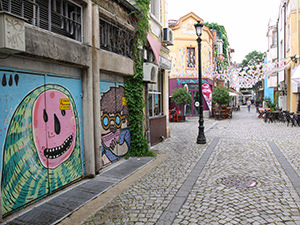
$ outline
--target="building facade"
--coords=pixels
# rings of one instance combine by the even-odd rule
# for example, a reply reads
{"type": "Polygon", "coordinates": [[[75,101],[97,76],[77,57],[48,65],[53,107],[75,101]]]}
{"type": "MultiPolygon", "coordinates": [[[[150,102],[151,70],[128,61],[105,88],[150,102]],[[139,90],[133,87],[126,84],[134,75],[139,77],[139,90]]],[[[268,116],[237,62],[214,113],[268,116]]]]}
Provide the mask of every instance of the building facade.
{"type": "MultiPolygon", "coordinates": [[[[195,14],[191,12],[177,20],[169,21],[169,27],[174,31],[174,46],[170,46],[172,65],[169,81],[169,96],[172,97],[172,91],[178,88],[187,88],[193,98],[192,104],[186,105],[184,114],[187,116],[199,116],[199,104],[198,99],[199,99],[198,76],[198,45],[194,25],[198,21],[205,22],[195,14]]],[[[212,75],[214,68],[213,62],[214,52],[214,46],[213,35],[211,31],[208,27],[204,26],[202,36],[201,60],[202,64],[203,102],[204,115],[208,116],[212,106],[212,99],[211,95],[213,84],[213,79],[212,75]]],[[[179,111],[179,106],[172,104],[172,100],[170,97],[170,108],[176,107],[179,111]]]]}
{"type": "MultiPolygon", "coordinates": [[[[134,62],[132,58],[132,45],[137,19],[132,16],[132,11],[139,11],[127,1],[98,0],[94,1],[84,0],[64,0],[58,1],[40,0],[35,2],[25,1],[21,3],[15,0],[2,0],[0,6],[0,99],[1,107],[0,111],[1,181],[1,215],[6,216],[11,214],[85,177],[93,177],[105,166],[122,158],[130,149],[131,136],[128,119],[128,109],[124,92],[125,79],[134,75],[134,62]]],[[[169,68],[167,47],[162,45],[158,60],[160,66],[161,80],[165,79],[169,68]]],[[[168,105],[161,104],[161,111],[166,116],[168,105]]],[[[161,8],[159,11],[162,22],[165,9],[161,8]]],[[[167,130],[167,123],[163,129],[167,130]]]]}
{"type": "MultiPolygon", "coordinates": [[[[269,20],[268,27],[267,36],[266,34],[268,41],[268,48],[266,56],[264,60],[265,65],[276,63],[278,50],[277,47],[277,39],[278,35],[277,28],[277,19],[271,19],[269,20]]],[[[264,97],[269,97],[273,102],[274,100],[274,93],[276,89],[277,91],[277,82],[278,74],[279,73],[275,72],[266,75],[264,81],[264,97]]]]}
{"type": "Polygon", "coordinates": [[[278,86],[279,96],[278,103],[280,108],[294,112],[298,112],[299,92],[299,84],[298,79],[294,78],[298,76],[296,72],[298,67],[299,61],[299,0],[282,0],[280,3],[278,15],[277,25],[278,39],[278,62],[285,61],[285,65],[282,70],[278,74],[278,86]]]}

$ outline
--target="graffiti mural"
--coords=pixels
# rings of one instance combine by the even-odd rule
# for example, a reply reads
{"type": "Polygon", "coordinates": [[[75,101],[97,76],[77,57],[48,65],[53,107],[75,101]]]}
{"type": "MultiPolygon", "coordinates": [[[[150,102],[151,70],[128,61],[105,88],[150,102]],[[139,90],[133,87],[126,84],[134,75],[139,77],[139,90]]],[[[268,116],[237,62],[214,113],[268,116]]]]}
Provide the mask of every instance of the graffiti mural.
{"type": "Polygon", "coordinates": [[[6,132],[2,152],[2,175],[1,180],[2,202],[2,212],[4,215],[17,210],[21,208],[28,203],[40,199],[46,195],[83,176],[82,155],[80,141],[79,118],[74,99],[69,90],[63,86],[56,84],[45,84],[35,88],[26,95],[19,103],[13,112],[6,132]],[[66,104],[62,105],[61,100],[66,99],[66,104]]]}
{"type": "Polygon", "coordinates": [[[101,98],[101,106],[102,142],[102,160],[104,165],[115,161],[119,159],[127,153],[130,149],[130,143],[131,137],[129,129],[128,120],[128,107],[126,103],[124,91],[124,87],[120,84],[112,82],[101,81],[100,89],[102,97],[101,98]]]}

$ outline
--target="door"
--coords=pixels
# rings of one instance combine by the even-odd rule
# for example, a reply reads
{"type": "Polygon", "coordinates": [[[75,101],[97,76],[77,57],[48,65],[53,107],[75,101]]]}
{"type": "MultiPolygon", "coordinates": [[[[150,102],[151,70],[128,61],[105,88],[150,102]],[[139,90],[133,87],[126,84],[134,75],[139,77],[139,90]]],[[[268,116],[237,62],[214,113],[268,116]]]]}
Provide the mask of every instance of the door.
{"type": "Polygon", "coordinates": [[[192,103],[187,105],[186,104],[185,115],[192,116],[194,116],[199,115],[199,111],[200,107],[199,107],[200,105],[198,100],[199,96],[199,91],[197,90],[190,90],[189,93],[191,94],[192,98],[192,103]]]}
{"type": "Polygon", "coordinates": [[[83,164],[82,129],[81,125],[82,117],[81,109],[82,105],[81,96],[81,80],[78,78],[68,78],[57,76],[31,72],[8,70],[0,69],[1,88],[0,97],[0,115],[1,119],[0,124],[1,165],[2,171],[1,183],[2,199],[2,213],[6,215],[20,209],[30,202],[38,200],[69,183],[82,177],[84,173],[83,168],[83,164]]]}

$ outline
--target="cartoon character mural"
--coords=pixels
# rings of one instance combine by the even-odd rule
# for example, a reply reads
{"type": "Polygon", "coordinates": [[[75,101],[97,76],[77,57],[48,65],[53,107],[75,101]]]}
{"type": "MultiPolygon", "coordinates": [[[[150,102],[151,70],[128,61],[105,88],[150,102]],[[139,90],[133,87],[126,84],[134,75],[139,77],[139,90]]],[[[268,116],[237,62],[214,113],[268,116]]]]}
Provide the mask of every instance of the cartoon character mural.
{"type": "Polygon", "coordinates": [[[103,85],[99,90],[108,89],[108,91],[103,93],[101,100],[101,109],[102,137],[102,160],[104,165],[115,161],[119,159],[127,153],[130,149],[130,145],[131,137],[130,132],[128,126],[128,107],[126,103],[124,91],[124,87],[120,85],[116,86],[116,84],[112,82],[106,82],[106,85],[103,85]]]}
{"type": "Polygon", "coordinates": [[[28,203],[40,198],[83,176],[83,171],[80,146],[79,121],[78,114],[74,100],[71,94],[65,87],[55,84],[46,84],[36,88],[26,95],[18,105],[11,118],[6,134],[3,151],[2,178],[1,182],[2,192],[2,212],[4,215],[19,209],[28,203]],[[68,99],[69,105],[65,109],[61,110],[60,99],[68,99]]]}

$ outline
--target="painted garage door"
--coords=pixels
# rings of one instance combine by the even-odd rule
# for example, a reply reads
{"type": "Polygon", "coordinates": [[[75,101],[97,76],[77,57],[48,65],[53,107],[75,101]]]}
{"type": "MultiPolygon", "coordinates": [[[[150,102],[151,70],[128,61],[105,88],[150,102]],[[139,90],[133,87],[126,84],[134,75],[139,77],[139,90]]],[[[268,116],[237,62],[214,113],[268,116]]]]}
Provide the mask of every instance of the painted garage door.
{"type": "Polygon", "coordinates": [[[23,207],[30,202],[38,200],[72,182],[82,177],[84,173],[83,169],[82,120],[81,80],[78,78],[69,78],[46,74],[42,74],[30,72],[23,72],[0,68],[1,89],[0,94],[0,123],[1,169],[2,213],[6,215],[23,207]]]}
{"type": "Polygon", "coordinates": [[[130,149],[131,136],[130,134],[128,120],[129,111],[126,102],[124,90],[124,84],[122,83],[101,80],[100,84],[101,100],[100,99],[101,107],[101,116],[102,132],[101,136],[102,148],[102,161],[104,165],[106,165],[118,160],[126,154],[130,149]]]}

